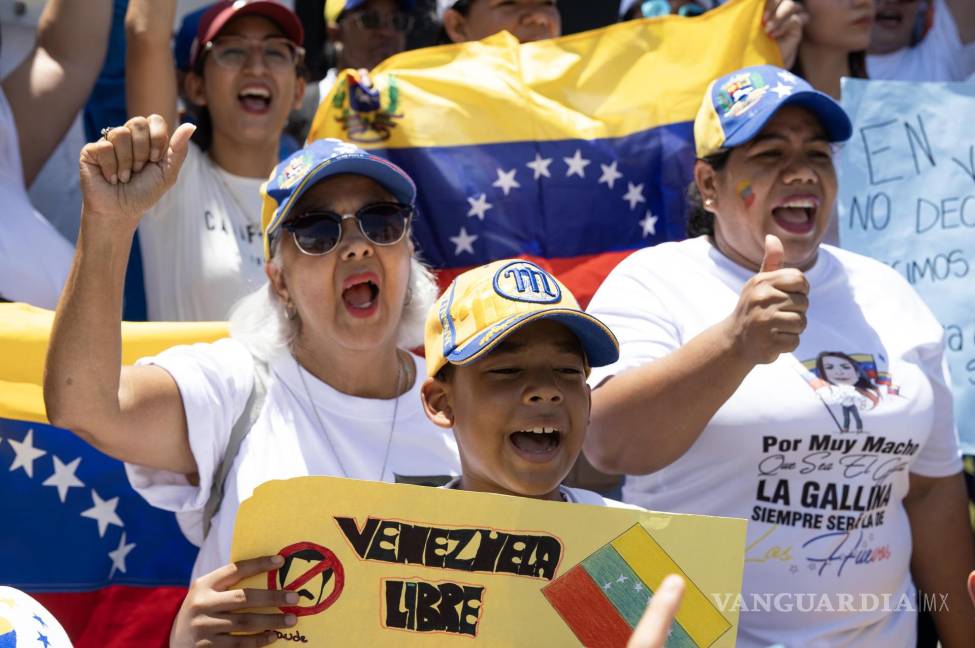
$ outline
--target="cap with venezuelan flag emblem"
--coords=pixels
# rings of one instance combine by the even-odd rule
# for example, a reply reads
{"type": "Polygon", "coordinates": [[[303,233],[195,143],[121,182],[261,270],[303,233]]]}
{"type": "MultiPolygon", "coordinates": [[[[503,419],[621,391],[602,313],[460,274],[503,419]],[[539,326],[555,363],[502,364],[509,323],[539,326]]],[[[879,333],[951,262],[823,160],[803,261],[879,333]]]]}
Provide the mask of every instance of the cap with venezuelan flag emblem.
{"type": "Polygon", "coordinates": [[[820,121],[830,142],[846,141],[852,134],[852,123],[841,106],[829,96],[814,89],[808,82],[786,70],[769,65],[742,68],[715,80],[709,85],[694,123],[694,131],[697,158],[702,158],[749,142],[758,134],[779,109],[787,105],[797,105],[811,111],[820,121]]]}
{"type": "Polygon", "coordinates": [[[394,164],[342,140],[328,138],[314,141],[294,153],[276,166],[269,179],[261,187],[262,200],[262,226],[265,260],[270,259],[271,244],[274,234],[286,220],[293,207],[305,191],[327,177],[340,174],[353,174],[369,177],[392,194],[399,203],[413,205],[416,197],[416,186],[408,174],[394,164]]]}
{"type": "MultiPolygon", "coordinates": [[[[369,0],[326,0],[325,7],[325,19],[328,26],[335,26],[343,12],[356,10],[366,5],[369,0]]],[[[412,11],[414,7],[414,0],[399,0],[399,5],[406,11],[412,11]]]]}
{"type": "Polygon", "coordinates": [[[428,314],[425,330],[425,350],[428,373],[432,377],[447,364],[464,365],[474,362],[488,353],[509,335],[528,323],[543,319],[556,321],[570,329],[578,338],[585,352],[589,366],[603,366],[615,362],[619,355],[618,343],[613,333],[600,321],[582,310],[569,290],[553,276],[532,262],[515,259],[505,259],[475,268],[456,277],[428,314]]]}

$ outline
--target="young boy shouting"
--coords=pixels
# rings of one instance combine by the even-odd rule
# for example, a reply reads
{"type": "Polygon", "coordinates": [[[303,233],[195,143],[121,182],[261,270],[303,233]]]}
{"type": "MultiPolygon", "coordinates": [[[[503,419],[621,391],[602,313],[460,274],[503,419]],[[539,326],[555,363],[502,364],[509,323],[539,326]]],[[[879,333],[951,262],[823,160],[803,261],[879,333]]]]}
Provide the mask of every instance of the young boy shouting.
{"type": "Polygon", "coordinates": [[[425,328],[425,350],[429,377],[420,390],[428,418],[439,427],[453,428],[460,451],[462,476],[446,486],[460,489],[600,505],[628,506],[585,490],[560,485],[579,456],[589,420],[591,392],[586,380],[591,367],[614,363],[619,353],[616,337],[602,322],[581,310],[573,295],[553,276],[529,261],[508,259],[481,266],[457,276],[431,310],[425,328]]]}

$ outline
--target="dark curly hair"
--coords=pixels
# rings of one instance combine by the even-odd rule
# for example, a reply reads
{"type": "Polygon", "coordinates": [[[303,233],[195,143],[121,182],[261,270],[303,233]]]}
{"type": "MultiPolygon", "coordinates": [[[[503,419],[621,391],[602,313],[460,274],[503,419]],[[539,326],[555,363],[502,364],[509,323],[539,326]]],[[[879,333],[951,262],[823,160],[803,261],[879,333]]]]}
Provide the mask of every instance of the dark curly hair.
{"type": "MultiPolygon", "coordinates": [[[[702,197],[696,183],[692,181],[688,187],[686,196],[687,200],[687,225],[686,230],[688,239],[703,235],[714,236],[714,214],[704,208],[702,197]]],[[[720,171],[726,166],[731,154],[731,149],[726,149],[700,159],[700,161],[706,163],[716,171],[720,171]]]]}

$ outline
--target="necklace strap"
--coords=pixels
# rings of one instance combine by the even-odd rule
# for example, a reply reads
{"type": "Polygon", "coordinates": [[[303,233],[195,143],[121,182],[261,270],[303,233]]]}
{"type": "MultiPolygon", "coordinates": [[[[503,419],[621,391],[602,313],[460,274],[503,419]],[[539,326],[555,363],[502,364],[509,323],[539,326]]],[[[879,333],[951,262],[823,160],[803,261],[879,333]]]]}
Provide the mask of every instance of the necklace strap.
{"type": "MultiPolygon", "coordinates": [[[[398,361],[397,366],[397,375],[392,418],[385,446],[381,468],[377,480],[382,482],[387,469],[398,416],[398,409],[400,398],[403,394],[403,380],[404,374],[409,373],[404,371],[404,364],[409,362],[409,355],[404,356],[397,350],[398,361]]],[[[309,405],[316,419],[320,433],[325,438],[331,453],[338,465],[343,477],[349,478],[349,473],[322,419],[318,408],[312,396],[305,377],[305,372],[296,357],[292,356],[309,405]]]]}

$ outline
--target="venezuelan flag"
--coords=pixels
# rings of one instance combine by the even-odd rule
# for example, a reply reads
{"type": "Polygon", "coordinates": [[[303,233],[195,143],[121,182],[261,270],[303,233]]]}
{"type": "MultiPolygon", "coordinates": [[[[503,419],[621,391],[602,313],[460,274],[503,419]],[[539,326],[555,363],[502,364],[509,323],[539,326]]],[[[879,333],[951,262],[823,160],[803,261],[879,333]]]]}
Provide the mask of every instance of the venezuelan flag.
{"type": "MultiPolygon", "coordinates": [[[[184,536],[172,513],[153,508],[131,489],[121,463],[100,453],[68,431],[48,425],[42,394],[43,367],[54,313],[21,304],[0,304],[0,494],[0,514],[4,531],[0,535],[0,582],[30,593],[59,619],[76,647],[168,646],[169,624],[183,599],[197,549],[184,536]]],[[[123,361],[129,363],[177,344],[214,340],[227,335],[226,324],[190,323],[127,323],[123,325],[123,361]]],[[[0,645],[8,638],[0,619],[0,645]]]]}
{"type": "Polygon", "coordinates": [[[746,65],[780,62],[776,45],[761,32],[762,0],[734,0],[698,18],[668,17],[629,22],[557,39],[521,45],[505,32],[479,42],[416,50],[393,57],[371,72],[372,88],[363,86],[354,72],[344,73],[318,111],[308,139],[331,137],[353,141],[398,163],[418,181],[420,213],[414,233],[427,261],[440,270],[444,283],[466,268],[509,256],[530,258],[560,276],[584,305],[611,267],[636,248],[684,237],[685,191],[691,180],[694,155],[692,123],[708,83],[718,76],[746,65]]]}
{"type": "Polygon", "coordinates": [[[670,648],[702,648],[709,646],[732,627],[727,620],[641,525],[635,525],[614,540],[599,549],[543,589],[543,594],[584,646],[592,648],[612,648],[625,646],[656,589],[667,575],[673,573],[682,574],[687,584],[685,594],[666,645],[670,648]]]}

